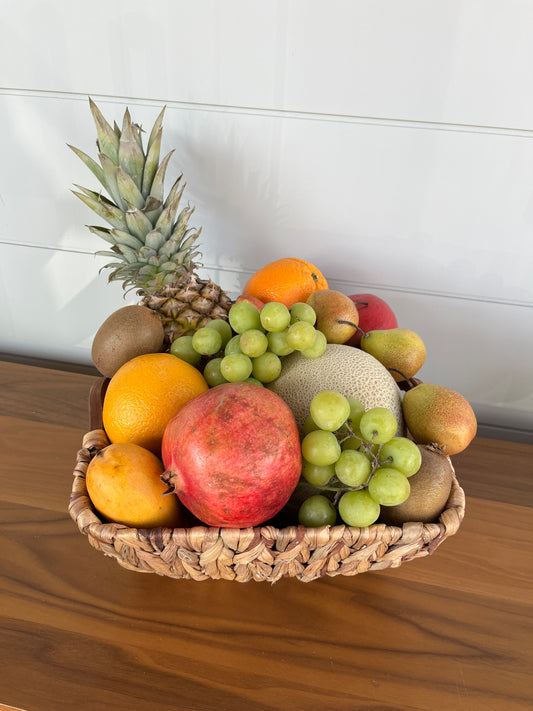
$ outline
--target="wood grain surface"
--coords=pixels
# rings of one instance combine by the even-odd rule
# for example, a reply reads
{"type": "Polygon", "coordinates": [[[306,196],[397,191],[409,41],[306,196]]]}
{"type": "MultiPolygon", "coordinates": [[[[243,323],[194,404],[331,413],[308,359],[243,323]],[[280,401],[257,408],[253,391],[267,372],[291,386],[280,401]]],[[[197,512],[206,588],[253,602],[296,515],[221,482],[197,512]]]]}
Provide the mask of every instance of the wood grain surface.
{"type": "Polygon", "coordinates": [[[286,578],[275,584],[174,580],[126,570],[93,549],[67,514],[75,456],[88,425],[87,398],[95,377],[0,361],[0,707],[39,711],[158,711],[325,710],[510,711],[531,709],[533,648],[532,519],[533,446],[479,439],[452,460],[467,497],[466,517],[458,534],[444,542],[433,556],[405,564],[397,569],[305,583],[286,578]]]}

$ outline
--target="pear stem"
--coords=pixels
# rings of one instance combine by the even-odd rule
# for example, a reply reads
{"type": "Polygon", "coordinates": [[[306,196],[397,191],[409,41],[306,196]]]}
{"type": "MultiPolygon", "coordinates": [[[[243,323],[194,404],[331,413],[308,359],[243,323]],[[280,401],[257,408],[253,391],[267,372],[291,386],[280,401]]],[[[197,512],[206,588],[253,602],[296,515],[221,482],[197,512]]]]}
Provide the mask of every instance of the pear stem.
{"type": "Polygon", "coordinates": [[[349,325],[353,327],[360,333],[362,337],[367,337],[368,334],[365,332],[357,325],[352,322],[345,320],[338,320],[338,323],[343,324],[349,325]]]}
{"type": "Polygon", "coordinates": [[[402,376],[403,380],[410,385],[411,388],[416,387],[416,383],[413,379],[408,377],[401,371],[395,368],[388,368],[389,371],[392,371],[397,373],[402,376]]]}

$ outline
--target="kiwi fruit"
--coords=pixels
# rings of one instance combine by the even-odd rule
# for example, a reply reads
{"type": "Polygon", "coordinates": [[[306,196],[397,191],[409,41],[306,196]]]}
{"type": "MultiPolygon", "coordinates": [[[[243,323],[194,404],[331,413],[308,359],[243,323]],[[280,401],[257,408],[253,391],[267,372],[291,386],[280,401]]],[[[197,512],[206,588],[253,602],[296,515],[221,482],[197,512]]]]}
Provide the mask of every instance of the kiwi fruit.
{"type": "Polygon", "coordinates": [[[161,319],[158,314],[147,307],[139,305],[129,305],[121,308],[114,312],[102,323],[93,340],[91,356],[94,364],[98,371],[106,377],[111,378],[123,364],[135,357],[144,354],[160,352],[163,346],[164,336],[164,330],[161,319]]]}
{"type": "Polygon", "coordinates": [[[454,470],[450,458],[442,453],[437,446],[427,445],[417,445],[421,451],[422,459],[419,471],[409,478],[411,489],[408,499],[401,504],[394,506],[381,506],[380,522],[390,525],[401,525],[407,522],[419,522],[428,523],[436,521],[446,506],[450,493],[454,474],[454,470]]]}

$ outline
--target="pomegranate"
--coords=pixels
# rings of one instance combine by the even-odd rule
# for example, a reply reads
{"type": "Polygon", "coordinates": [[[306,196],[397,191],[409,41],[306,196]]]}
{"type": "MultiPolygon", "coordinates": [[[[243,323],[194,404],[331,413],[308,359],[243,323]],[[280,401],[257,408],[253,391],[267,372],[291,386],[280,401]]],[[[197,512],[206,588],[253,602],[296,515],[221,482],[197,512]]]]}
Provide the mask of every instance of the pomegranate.
{"type": "Polygon", "coordinates": [[[244,528],[259,525],[278,513],[288,501],[298,482],[301,469],[301,452],[298,431],[294,417],[289,407],[279,396],[267,389],[251,383],[227,383],[212,388],[187,402],[167,425],[162,442],[162,458],[166,470],[161,477],[177,495],[182,503],[202,522],[211,526],[244,528]]]}

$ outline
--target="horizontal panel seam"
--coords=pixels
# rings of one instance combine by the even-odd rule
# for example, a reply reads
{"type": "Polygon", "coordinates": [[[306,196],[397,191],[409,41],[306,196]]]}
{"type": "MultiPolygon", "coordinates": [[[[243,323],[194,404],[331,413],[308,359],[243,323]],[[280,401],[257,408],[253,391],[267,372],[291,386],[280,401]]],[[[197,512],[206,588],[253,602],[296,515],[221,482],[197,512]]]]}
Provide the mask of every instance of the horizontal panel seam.
{"type": "MultiPolygon", "coordinates": [[[[273,108],[177,101],[123,96],[115,96],[91,94],[92,98],[101,103],[121,101],[160,106],[165,105],[188,110],[263,116],[296,120],[320,121],[336,123],[346,123],[418,130],[496,135],[533,139],[533,130],[514,127],[421,120],[400,118],[358,115],[273,108]]],[[[87,95],[74,92],[59,92],[48,90],[0,88],[0,95],[27,96],[34,98],[42,98],[87,100],[87,95]]]]}
{"type": "MultiPolygon", "coordinates": [[[[533,308],[533,301],[527,301],[508,299],[500,299],[496,297],[481,295],[473,295],[458,293],[435,291],[395,285],[383,285],[378,283],[362,282],[355,280],[349,281],[325,275],[330,282],[352,289],[357,287],[366,290],[378,289],[384,291],[451,299],[484,303],[491,303],[500,305],[527,308],[533,308]]],[[[96,256],[93,251],[87,250],[9,241],[0,239],[0,245],[18,247],[84,255],[92,257],[96,256]]],[[[213,271],[250,276],[254,273],[254,269],[245,269],[213,264],[203,264],[202,269],[208,271],[213,271]]]]}

